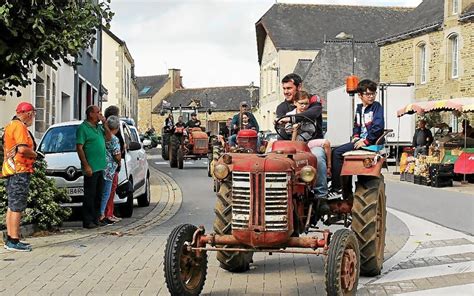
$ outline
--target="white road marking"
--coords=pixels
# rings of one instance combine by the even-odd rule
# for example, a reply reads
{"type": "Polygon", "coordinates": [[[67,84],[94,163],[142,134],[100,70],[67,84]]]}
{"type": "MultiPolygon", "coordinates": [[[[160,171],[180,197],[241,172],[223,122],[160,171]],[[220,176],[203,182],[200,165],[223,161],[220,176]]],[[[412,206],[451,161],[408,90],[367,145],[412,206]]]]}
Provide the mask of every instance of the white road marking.
{"type": "MultiPolygon", "coordinates": [[[[410,256],[414,256],[416,250],[420,243],[428,241],[440,240],[457,239],[464,238],[474,243],[474,237],[433,223],[428,221],[388,207],[387,210],[394,215],[407,226],[410,232],[410,236],[405,244],[396,254],[386,261],[384,261],[381,279],[383,279],[391,273],[390,269],[391,269],[398,264],[404,261],[410,260],[410,256]]],[[[365,285],[374,283],[374,278],[365,277],[361,277],[359,281],[359,289],[365,285]]]]}
{"type": "Polygon", "coordinates": [[[160,165],[164,164],[168,164],[169,163],[165,161],[161,161],[159,162],[155,162],[155,164],[160,165]]]}
{"type": "Polygon", "coordinates": [[[474,295],[474,284],[465,284],[467,285],[462,285],[446,287],[419,291],[409,292],[407,293],[395,294],[395,296],[427,296],[446,295],[469,296],[474,295]]]}
{"type": "Polygon", "coordinates": [[[469,244],[471,245],[461,245],[453,246],[439,247],[422,249],[418,251],[409,258],[409,259],[413,259],[431,257],[435,257],[451,255],[458,254],[474,252],[474,244],[469,244]]]}
{"type": "Polygon", "coordinates": [[[456,274],[474,272],[474,261],[466,261],[468,262],[463,262],[447,264],[405,269],[396,270],[389,273],[371,284],[378,284],[390,282],[402,281],[409,280],[432,277],[456,274]]]}

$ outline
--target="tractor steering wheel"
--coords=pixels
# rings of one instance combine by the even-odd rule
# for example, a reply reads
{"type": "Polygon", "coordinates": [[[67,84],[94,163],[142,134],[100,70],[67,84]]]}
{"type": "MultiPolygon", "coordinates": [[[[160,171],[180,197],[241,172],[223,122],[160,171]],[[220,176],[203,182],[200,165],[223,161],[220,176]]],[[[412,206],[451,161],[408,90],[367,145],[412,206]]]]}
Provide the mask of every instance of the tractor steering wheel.
{"type": "MultiPolygon", "coordinates": [[[[288,133],[286,126],[285,128],[286,123],[280,121],[285,118],[290,118],[294,116],[302,118],[302,119],[297,125],[297,132],[299,136],[303,132],[308,134],[308,139],[303,139],[306,141],[313,139],[317,132],[317,127],[314,121],[307,117],[302,115],[286,115],[277,119],[274,124],[274,127],[278,135],[282,139],[287,140],[291,140],[292,136],[292,132],[288,133]]],[[[292,131],[294,127],[291,127],[292,131]]]]}

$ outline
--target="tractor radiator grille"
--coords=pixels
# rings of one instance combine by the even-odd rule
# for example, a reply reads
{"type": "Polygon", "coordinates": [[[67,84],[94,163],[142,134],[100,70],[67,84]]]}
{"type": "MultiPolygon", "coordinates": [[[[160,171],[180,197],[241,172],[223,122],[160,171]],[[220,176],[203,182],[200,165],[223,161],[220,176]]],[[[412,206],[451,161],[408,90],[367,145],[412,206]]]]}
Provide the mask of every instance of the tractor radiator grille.
{"type": "Polygon", "coordinates": [[[266,230],[271,231],[286,231],[288,228],[287,214],[288,210],[288,190],[287,186],[288,182],[288,178],[287,173],[265,173],[265,220],[266,230]]]}
{"type": "Polygon", "coordinates": [[[250,187],[250,173],[240,172],[233,172],[232,179],[233,186],[232,189],[232,229],[247,229],[249,225],[250,215],[250,198],[251,194],[250,187]]]}
{"type": "Polygon", "coordinates": [[[197,148],[206,148],[208,147],[208,143],[207,139],[195,139],[194,142],[194,146],[197,148]]]}
{"type": "Polygon", "coordinates": [[[266,231],[284,231],[288,230],[287,211],[288,211],[287,192],[288,178],[287,173],[265,173],[263,183],[260,178],[261,175],[244,172],[234,172],[232,176],[233,183],[232,192],[233,196],[232,219],[232,229],[248,229],[251,220],[255,226],[264,226],[266,231]],[[251,219],[251,199],[252,189],[253,188],[254,199],[259,199],[265,202],[262,204],[257,204],[257,200],[253,200],[253,207],[257,212],[253,213],[253,219],[251,219]],[[258,217],[258,212],[265,212],[265,217],[258,217]],[[264,211],[260,211],[260,207],[265,207],[264,211]],[[261,198],[260,194],[264,194],[264,199],[261,198]]]}

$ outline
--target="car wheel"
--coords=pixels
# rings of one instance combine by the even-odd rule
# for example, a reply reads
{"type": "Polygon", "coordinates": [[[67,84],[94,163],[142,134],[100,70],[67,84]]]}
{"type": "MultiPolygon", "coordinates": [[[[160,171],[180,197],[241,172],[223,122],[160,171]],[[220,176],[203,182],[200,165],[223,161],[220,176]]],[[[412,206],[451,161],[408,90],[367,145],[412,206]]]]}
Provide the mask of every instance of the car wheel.
{"type": "Polygon", "coordinates": [[[131,217],[133,214],[133,192],[129,192],[127,195],[127,201],[124,203],[119,205],[119,210],[122,217],[127,218],[131,217]]]}
{"type": "Polygon", "coordinates": [[[151,195],[151,187],[149,179],[149,176],[147,176],[145,182],[145,193],[141,195],[137,198],[138,206],[141,207],[146,207],[150,205],[151,195]]]}

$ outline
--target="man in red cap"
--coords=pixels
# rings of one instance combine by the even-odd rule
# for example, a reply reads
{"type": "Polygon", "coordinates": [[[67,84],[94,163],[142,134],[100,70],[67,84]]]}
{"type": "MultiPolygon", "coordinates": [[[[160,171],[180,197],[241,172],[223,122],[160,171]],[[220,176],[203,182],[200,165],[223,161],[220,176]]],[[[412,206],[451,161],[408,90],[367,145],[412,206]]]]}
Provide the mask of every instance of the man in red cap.
{"type": "Polygon", "coordinates": [[[33,123],[36,112],[33,106],[29,103],[25,102],[21,102],[16,109],[16,115],[12,120],[5,128],[3,140],[4,142],[4,159],[2,169],[2,176],[6,178],[6,191],[8,202],[8,207],[6,216],[7,238],[4,244],[5,249],[16,251],[32,251],[31,245],[20,242],[20,228],[21,214],[26,208],[29,191],[29,185],[34,163],[37,156],[34,139],[28,129],[33,123]]]}

